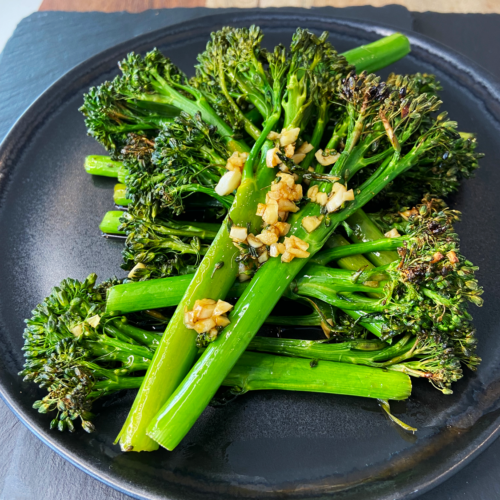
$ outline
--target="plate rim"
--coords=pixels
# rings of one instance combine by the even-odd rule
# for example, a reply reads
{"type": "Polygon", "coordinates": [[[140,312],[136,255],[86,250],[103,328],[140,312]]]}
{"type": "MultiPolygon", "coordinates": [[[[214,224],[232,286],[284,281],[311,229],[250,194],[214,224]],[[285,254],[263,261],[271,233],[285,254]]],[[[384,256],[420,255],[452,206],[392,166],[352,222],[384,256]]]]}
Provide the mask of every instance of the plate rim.
{"type": "MultiPolygon", "coordinates": [[[[494,105],[486,110],[496,121],[500,121],[500,84],[492,74],[471,59],[447,46],[426,36],[407,30],[401,30],[378,22],[373,24],[364,21],[317,14],[312,10],[301,10],[302,15],[289,10],[271,9],[250,9],[244,12],[228,12],[205,15],[179,23],[163,27],[126,40],[104,50],[77,64],[55,81],[32,102],[11,126],[0,145],[0,211],[3,207],[3,195],[8,189],[11,176],[15,167],[11,164],[10,157],[16,159],[22,146],[16,139],[19,135],[25,140],[32,137],[43,118],[52,114],[58,102],[63,102],[75,92],[71,88],[75,86],[80,90],[84,80],[92,81],[95,73],[102,74],[102,67],[107,67],[131,50],[142,51],[145,44],[151,49],[155,42],[168,37],[174,39],[199,26],[203,27],[228,24],[248,25],[254,22],[261,22],[265,12],[266,20],[297,21],[297,25],[311,23],[335,30],[348,31],[347,36],[371,35],[384,36],[398,32],[408,37],[414,54],[425,53],[430,64],[438,66],[440,71],[451,77],[462,87],[469,88],[474,85],[477,98],[493,100],[494,105]]],[[[8,387],[0,372],[0,397],[19,420],[42,442],[77,468],[114,489],[137,499],[168,498],[164,496],[159,497],[139,487],[115,480],[113,476],[105,473],[98,467],[82,459],[53,440],[48,429],[36,424],[35,415],[16,403],[15,388],[8,387]]],[[[415,498],[437,486],[452,476],[486,449],[500,435],[500,415],[487,429],[494,428],[482,439],[475,438],[462,450],[463,457],[448,464],[445,470],[423,476],[424,481],[413,481],[391,499],[415,498]]],[[[483,430],[478,437],[483,437],[483,430]]]]}

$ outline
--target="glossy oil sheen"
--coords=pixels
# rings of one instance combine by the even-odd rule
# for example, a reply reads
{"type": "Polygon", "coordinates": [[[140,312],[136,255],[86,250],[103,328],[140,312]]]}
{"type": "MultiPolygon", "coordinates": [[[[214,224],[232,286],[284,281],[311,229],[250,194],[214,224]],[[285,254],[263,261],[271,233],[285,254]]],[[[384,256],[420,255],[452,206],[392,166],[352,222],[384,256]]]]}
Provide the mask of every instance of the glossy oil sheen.
{"type": "MultiPolygon", "coordinates": [[[[38,414],[30,406],[42,393],[16,376],[23,363],[21,351],[23,320],[55,283],[68,276],[82,279],[93,270],[103,279],[119,272],[121,241],[102,240],[97,227],[105,212],[112,209],[113,179],[89,177],[83,170],[84,156],[104,152],[85,132],[84,121],[77,110],[84,90],[116,74],[116,61],[132,50],[143,52],[156,45],[185,70],[191,72],[196,54],[204,48],[209,32],[225,24],[238,25],[260,24],[267,33],[266,44],[288,43],[295,26],[331,30],[331,40],[340,52],[374,40],[390,31],[349,21],[334,21],[313,17],[287,15],[275,12],[255,15],[241,14],[203,18],[134,39],[93,58],[63,77],[21,118],[0,149],[0,379],[2,396],[20,417],[47,444],[92,475],[135,497],[160,499],[287,498],[394,499],[414,497],[455,472],[496,437],[500,422],[500,348],[499,344],[500,292],[496,271],[500,221],[497,188],[500,184],[500,92],[487,74],[467,60],[422,37],[412,36],[413,54],[393,67],[400,72],[436,72],[444,87],[443,98],[452,118],[459,121],[461,129],[479,134],[481,151],[487,154],[475,179],[466,182],[451,204],[465,213],[459,228],[464,253],[480,266],[479,279],[485,290],[485,307],[474,310],[483,363],[476,374],[468,373],[455,387],[455,394],[446,398],[423,381],[415,381],[411,400],[392,404],[395,415],[419,430],[415,437],[402,434],[388,422],[374,401],[322,394],[267,392],[247,394],[224,406],[208,408],[175,452],[160,451],[148,454],[123,454],[112,443],[132,403],[133,394],[113,396],[98,409],[96,434],[61,434],[47,430],[50,417],[38,414]]],[[[311,334],[303,329],[283,331],[284,336],[311,334]]]]}

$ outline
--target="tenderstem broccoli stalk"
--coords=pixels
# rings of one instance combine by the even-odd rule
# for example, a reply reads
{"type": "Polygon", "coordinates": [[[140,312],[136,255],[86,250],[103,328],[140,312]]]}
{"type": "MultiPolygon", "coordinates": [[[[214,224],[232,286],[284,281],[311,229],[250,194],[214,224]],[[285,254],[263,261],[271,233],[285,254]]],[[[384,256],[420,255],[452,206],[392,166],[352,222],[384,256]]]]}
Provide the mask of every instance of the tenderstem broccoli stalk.
{"type": "MultiPolygon", "coordinates": [[[[393,370],[384,371],[366,366],[351,365],[329,361],[321,361],[312,368],[309,360],[254,352],[245,352],[223,382],[223,386],[231,387],[233,393],[238,395],[255,390],[280,390],[309,392],[356,396],[388,400],[405,400],[411,395],[411,382],[408,376],[393,370]]],[[[96,382],[93,392],[88,395],[91,399],[120,390],[139,388],[144,378],[136,375],[135,377],[123,377],[116,380],[111,379],[96,382]]],[[[276,348],[276,353],[281,349],[276,348]]],[[[320,356],[314,359],[320,360],[320,356]]]]}
{"type": "MultiPolygon", "coordinates": [[[[183,325],[184,307],[191,306],[195,300],[209,296],[216,299],[225,297],[237,273],[234,261],[239,252],[232,243],[226,225],[224,225],[203,260],[183,299],[179,305],[165,334],[164,339],[155,357],[119,437],[122,449],[152,450],[157,448],[157,444],[146,436],[145,429],[152,417],[186,374],[194,360],[195,335],[183,325]],[[217,263],[216,280],[211,278],[217,263]],[[162,374],[169,373],[167,381],[162,374]],[[219,266],[224,261],[223,267],[219,266]],[[170,357],[176,358],[170,361],[170,357]]],[[[272,114],[265,119],[262,134],[251,152],[244,169],[243,179],[230,213],[230,218],[233,223],[245,226],[249,222],[252,229],[259,227],[254,215],[254,206],[266,196],[262,188],[269,185],[276,173],[265,166],[265,155],[271,144],[265,140],[268,132],[272,130],[280,116],[284,77],[279,47],[270,61],[270,71],[273,83],[272,114]],[[253,175],[254,165],[258,163],[258,167],[253,175]],[[257,162],[257,154],[261,155],[261,161],[257,162]]],[[[348,62],[355,64],[356,60],[348,62]]]]}
{"type": "MultiPolygon", "coordinates": [[[[174,236],[197,237],[201,239],[211,240],[214,239],[217,233],[220,228],[220,224],[214,223],[176,221],[161,217],[157,217],[150,224],[155,227],[155,232],[160,235],[167,236],[171,235],[174,236]]],[[[108,211],[105,215],[99,226],[100,230],[104,233],[113,234],[126,234],[120,227],[123,222],[123,218],[128,218],[132,219],[133,215],[126,214],[122,211],[108,211]]]]}
{"type": "MultiPolygon", "coordinates": [[[[344,150],[329,174],[347,182],[361,168],[370,163],[366,158],[369,144],[376,140],[387,140],[385,151],[377,154],[378,167],[369,178],[355,189],[355,200],[347,203],[344,208],[331,214],[310,234],[302,226],[301,221],[306,216],[320,216],[320,205],[308,202],[292,219],[290,233],[308,244],[311,257],[319,251],[338,225],[363,206],[397,176],[411,168],[424,154],[443,142],[447,130],[452,130],[455,124],[434,120],[410,143],[413,134],[423,123],[422,116],[428,116],[438,108],[440,103],[435,97],[419,92],[408,78],[405,83],[405,92],[381,84],[372,77],[350,75],[345,81],[341,96],[346,100],[350,118],[349,131],[344,150]]],[[[231,313],[231,324],[226,327],[219,338],[211,344],[172,396],[148,427],[148,435],[168,449],[174,449],[199,416],[230,369],[244,350],[264,319],[269,314],[279,298],[306,263],[308,259],[295,259],[287,264],[275,257],[261,267],[231,313]]],[[[332,184],[323,183],[320,190],[329,191],[332,184]]]]}

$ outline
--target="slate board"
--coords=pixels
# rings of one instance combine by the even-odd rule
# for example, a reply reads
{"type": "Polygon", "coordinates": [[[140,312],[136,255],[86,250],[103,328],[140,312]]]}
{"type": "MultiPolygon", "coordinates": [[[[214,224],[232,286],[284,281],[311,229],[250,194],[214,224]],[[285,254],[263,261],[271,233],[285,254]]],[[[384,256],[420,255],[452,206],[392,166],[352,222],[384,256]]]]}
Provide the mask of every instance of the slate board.
{"type": "MultiPolygon", "coordinates": [[[[140,14],[116,13],[110,14],[90,13],[41,12],[33,14],[21,22],[0,56],[0,141],[30,103],[52,83],[72,67],[98,52],[137,35],[214,12],[206,8],[180,9],[149,11],[140,14]]],[[[0,401],[0,500],[30,500],[34,498],[41,500],[119,500],[129,498],[92,478],[68,463],[43,444],[18,422],[2,401],[0,401]]],[[[494,64],[500,47],[499,15],[412,13],[400,6],[390,6],[385,8],[357,7],[341,9],[326,8],[316,9],[326,16],[361,19],[390,25],[399,29],[412,30],[431,37],[470,57],[500,79],[500,66],[494,64]]],[[[457,475],[422,497],[423,500],[456,500],[460,499],[481,500],[500,498],[500,480],[497,463],[500,458],[500,440],[495,443],[457,475]]],[[[288,11],[297,11],[300,9],[282,9],[288,11]]]]}

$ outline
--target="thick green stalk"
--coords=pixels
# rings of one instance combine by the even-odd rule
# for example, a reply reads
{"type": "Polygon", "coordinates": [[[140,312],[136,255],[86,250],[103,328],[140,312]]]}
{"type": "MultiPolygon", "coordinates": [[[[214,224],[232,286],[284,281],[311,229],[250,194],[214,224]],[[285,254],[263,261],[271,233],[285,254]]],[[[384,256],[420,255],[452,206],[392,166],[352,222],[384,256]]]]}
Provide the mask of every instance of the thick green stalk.
{"type": "Polygon", "coordinates": [[[99,228],[103,233],[108,234],[123,235],[126,233],[118,229],[121,224],[119,219],[123,216],[123,211],[108,211],[104,216],[99,226],[99,228]]]}
{"type": "Polygon", "coordinates": [[[128,206],[132,201],[126,197],[126,192],[127,189],[125,184],[119,183],[114,186],[113,200],[114,200],[115,205],[122,206],[128,206]]]}
{"type": "Polygon", "coordinates": [[[349,62],[356,61],[355,65],[358,72],[363,71],[370,73],[380,70],[401,59],[411,52],[409,40],[403,35],[399,33],[395,33],[391,35],[380,39],[372,43],[352,49],[344,53],[345,56],[349,62]]]}
{"type": "MultiPolygon", "coordinates": [[[[233,387],[236,394],[241,394],[254,390],[277,390],[298,391],[345,395],[390,400],[405,400],[411,395],[411,381],[408,376],[398,371],[388,371],[370,367],[322,360],[313,367],[308,359],[294,358],[254,352],[245,352],[221,384],[224,386],[233,387]]],[[[139,388],[145,377],[132,377],[120,377],[116,380],[96,381],[92,395],[96,396],[121,390],[139,388]]]]}
{"type": "MultiPolygon", "coordinates": [[[[168,235],[192,237],[196,236],[202,239],[213,240],[220,228],[220,224],[214,223],[192,222],[183,221],[173,222],[165,222],[157,225],[161,227],[161,234],[168,235]]],[[[110,234],[124,235],[126,232],[118,230],[121,224],[120,219],[123,215],[123,211],[108,211],[99,226],[100,230],[105,233],[110,234]]]]}
{"type": "MultiPolygon", "coordinates": [[[[405,237],[393,238],[388,238],[384,237],[379,239],[357,243],[349,244],[324,250],[315,255],[311,261],[312,262],[322,265],[326,265],[330,262],[363,253],[365,254],[369,253],[378,252],[376,253],[391,251],[395,250],[403,245],[405,240],[405,237]]],[[[348,262],[354,262],[352,259],[348,262]]],[[[396,260],[398,257],[396,252],[396,254],[396,260]]],[[[378,264],[382,266],[386,264],[378,264]]]]}
{"type": "Polygon", "coordinates": [[[389,367],[400,362],[399,358],[411,352],[416,342],[415,338],[405,338],[400,342],[392,346],[380,340],[356,340],[339,343],[328,343],[304,340],[275,338],[270,338],[257,336],[252,339],[246,351],[264,352],[304,358],[347,363],[383,368],[389,367]]]}
{"type": "Polygon", "coordinates": [[[382,394],[389,394],[388,399],[407,399],[411,393],[411,381],[409,377],[401,378],[402,373],[361,366],[325,361],[320,361],[313,369],[308,359],[293,359],[282,356],[265,355],[254,353],[246,352],[239,359],[233,369],[223,381],[224,385],[228,385],[241,388],[242,393],[251,390],[287,390],[349,395],[383,399],[388,398],[382,394]]]}
{"type": "Polygon", "coordinates": [[[117,178],[120,170],[123,166],[122,162],[112,160],[109,156],[97,155],[90,155],[85,158],[84,167],[87,173],[94,175],[106,176],[107,177],[117,178]]]}

